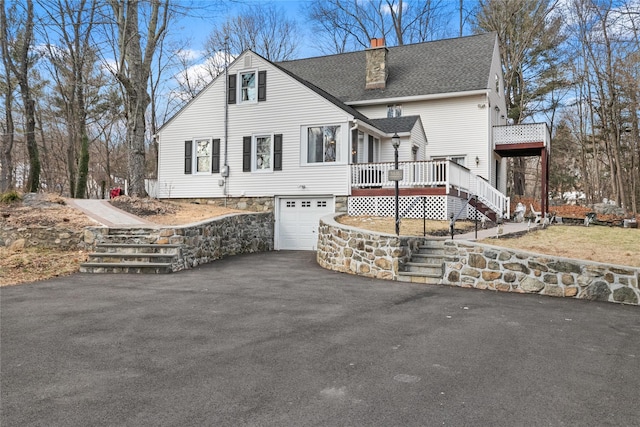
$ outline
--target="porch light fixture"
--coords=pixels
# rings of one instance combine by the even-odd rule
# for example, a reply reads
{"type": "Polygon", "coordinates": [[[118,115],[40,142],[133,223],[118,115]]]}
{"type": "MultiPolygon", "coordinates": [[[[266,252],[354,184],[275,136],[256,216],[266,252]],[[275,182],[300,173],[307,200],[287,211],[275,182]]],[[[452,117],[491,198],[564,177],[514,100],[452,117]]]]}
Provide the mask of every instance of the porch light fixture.
{"type": "MultiPolygon", "coordinates": [[[[395,182],[395,231],[397,236],[399,236],[399,230],[400,226],[399,219],[399,182],[397,179],[395,182]]],[[[394,149],[395,169],[397,170],[399,169],[398,154],[398,149],[400,145],[400,138],[396,131],[392,138],[392,145],[394,149]]]]}
{"type": "Polygon", "coordinates": [[[477,167],[479,166],[480,160],[478,156],[475,157],[475,162],[477,167]]]}

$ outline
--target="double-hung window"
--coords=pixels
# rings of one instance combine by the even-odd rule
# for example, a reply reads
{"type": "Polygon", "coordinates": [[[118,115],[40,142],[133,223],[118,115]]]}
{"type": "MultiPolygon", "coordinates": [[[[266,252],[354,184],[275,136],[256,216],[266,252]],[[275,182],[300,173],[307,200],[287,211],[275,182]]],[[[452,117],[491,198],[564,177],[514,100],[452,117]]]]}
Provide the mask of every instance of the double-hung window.
{"type": "Polygon", "coordinates": [[[273,157],[273,152],[272,135],[263,135],[261,136],[255,136],[254,139],[252,154],[254,159],[255,169],[257,171],[269,171],[273,169],[272,159],[273,157]]]}
{"type": "Polygon", "coordinates": [[[185,141],[184,160],[184,174],[205,173],[218,173],[220,170],[220,139],[204,138],[197,138],[185,141]]]}
{"type": "Polygon", "coordinates": [[[255,71],[249,71],[247,72],[243,72],[239,74],[240,80],[240,102],[257,102],[257,80],[255,71]]]}
{"type": "Polygon", "coordinates": [[[228,75],[227,102],[231,104],[253,103],[266,101],[266,90],[267,74],[266,70],[261,71],[251,70],[247,70],[234,74],[228,75]]]}
{"type": "Polygon", "coordinates": [[[282,170],[282,142],[283,138],[282,134],[259,134],[252,136],[247,136],[243,138],[243,172],[265,172],[282,170]]]}
{"type": "Polygon", "coordinates": [[[196,147],[196,173],[211,172],[211,152],[212,154],[211,145],[211,139],[195,139],[196,147]]]}
{"type": "Polygon", "coordinates": [[[326,125],[322,126],[310,126],[306,128],[306,163],[332,163],[341,161],[340,155],[342,146],[342,134],[340,125],[326,125]]]}

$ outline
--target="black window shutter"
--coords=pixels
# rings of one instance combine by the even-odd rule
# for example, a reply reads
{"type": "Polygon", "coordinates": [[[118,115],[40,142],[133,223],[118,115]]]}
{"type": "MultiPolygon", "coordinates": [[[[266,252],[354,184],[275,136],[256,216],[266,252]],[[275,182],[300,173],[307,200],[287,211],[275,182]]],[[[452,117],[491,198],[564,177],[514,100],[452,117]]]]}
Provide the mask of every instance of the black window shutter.
{"type": "Polygon", "coordinates": [[[212,154],[212,173],[219,173],[220,171],[220,139],[214,139],[213,141],[212,154]]]}
{"type": "Polygon", "coordinates": [[[368,138],[368,162],[373,162],[374,160],[374,137],[371,135],[369,135],[368,138]]]}
{"type": "Polygon", "coordinates": [[[274,170],[278,171],[282,170],[282,134],[275,134],[274,137],[274,170]]]}
{"type": "Polygon", "coordinates": [[[355,129],[352,132],[351,137],[352,157],[351,162],[354,164],[358,163],[357,162],[358,139],[358,131],[359,130],[355,129]]]}
{"type": "Polygon", "coordinates": [[[184,167],[184,173],[187,174],[192,174],[192,142],[192,140],[185,141],[185,146],[184,167]]]}
{"type": "Polygon", "coordinates": [[[266,71],[259,71],[258,76],[258,101],[266,101],[266,71]]]}
{"type": "Polygon", "coordinates": [[[251,172],[251,154],[252,138],[249,136],[244,136],[243,139],[243,172],[251,172]]]}
{"type": "Polygon", "coordinates": [[[228,104],[235,104],[236,102],[236,83],[237,79],[236,78],[236,74],[232,74],[228,76],[228,104]]]}

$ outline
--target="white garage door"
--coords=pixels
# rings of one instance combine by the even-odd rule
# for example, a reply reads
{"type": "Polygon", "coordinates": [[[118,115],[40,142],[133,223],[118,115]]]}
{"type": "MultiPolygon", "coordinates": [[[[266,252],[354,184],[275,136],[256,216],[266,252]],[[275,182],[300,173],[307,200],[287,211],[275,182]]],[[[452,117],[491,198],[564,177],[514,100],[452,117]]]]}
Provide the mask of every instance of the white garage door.
{"type": "Polygon", "coordinates": [[[285,250],[315,250],[317,245],[317,235],[319,220],[322,216],[334,212],[334,201],[332,197],[288,197],[286,198],[280,198],[278,204],[278,217],[276,223],[277,236],[278,236],[276,249],[285,250]]]}

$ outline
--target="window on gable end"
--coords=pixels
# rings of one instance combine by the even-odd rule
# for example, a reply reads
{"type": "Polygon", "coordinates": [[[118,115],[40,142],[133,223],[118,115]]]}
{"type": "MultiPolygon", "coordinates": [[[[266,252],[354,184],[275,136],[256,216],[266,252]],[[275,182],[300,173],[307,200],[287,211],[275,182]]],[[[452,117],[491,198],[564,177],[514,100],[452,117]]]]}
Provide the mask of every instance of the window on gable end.
{"type": "Polygon", "coordinates": [[[387,118],[391,118],[400,117],[402,116],[402,104],[389,104],[391,105],[387,105],[387,118]]]}
{"type": "Polygon", "coordinates": [[[240,93],[240,102],[257,102],[257,80],[255,71],[248,71],[239,73],[240,93]]]}
{"type": "Polygon", "coordinates": [[[195,139],[196,159],[196,173],[209,173],[212,171],[211,167],[212,153],[212,143],[211,139],[208,138],[204,139],[195,139]]]}
{"type": "Polygon", "coordinates": [[[265,134],[261,135],[248,136],[243,138],[243,172],[266,172],[282,170],[282,134],[265,134]]]}

